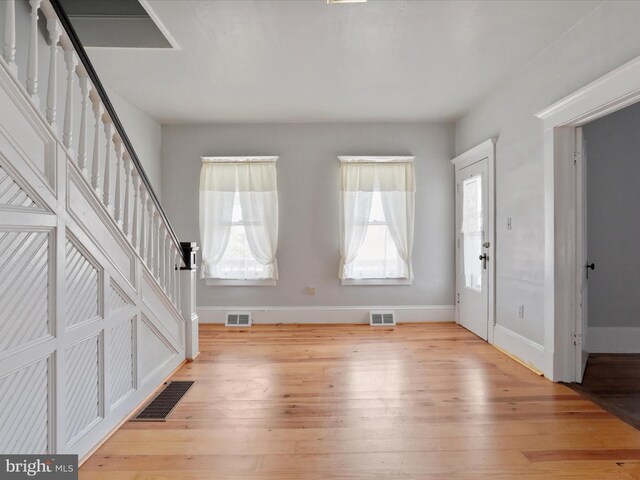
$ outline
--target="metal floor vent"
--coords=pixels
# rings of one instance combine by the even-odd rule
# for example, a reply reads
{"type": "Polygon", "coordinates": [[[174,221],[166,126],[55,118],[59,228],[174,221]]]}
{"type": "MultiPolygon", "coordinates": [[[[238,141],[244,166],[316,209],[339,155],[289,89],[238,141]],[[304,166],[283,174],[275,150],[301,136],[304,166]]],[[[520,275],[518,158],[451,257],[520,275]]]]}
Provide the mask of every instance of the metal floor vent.
{"type": "Polygon", "coordinates": [[[395,317],[394,312],[388,311],[370,311],[370,326],[392,326],[396,325],[395,317]]]}
{"type": "Polygon", "coordinates": [[[195,382],[191,381],[173,381],[168,383],[164,389],[134,418],[130,421],[157,421],[164,422],[168,416],[182,399],[195,382]]]}
{"type": "Polygon", "coordinates": [[[225,325],[228,326],[240,327],[244,326],[248,327],[252,325],[252,320],[250,312],[228,312],[227,315],[225,325]]]}

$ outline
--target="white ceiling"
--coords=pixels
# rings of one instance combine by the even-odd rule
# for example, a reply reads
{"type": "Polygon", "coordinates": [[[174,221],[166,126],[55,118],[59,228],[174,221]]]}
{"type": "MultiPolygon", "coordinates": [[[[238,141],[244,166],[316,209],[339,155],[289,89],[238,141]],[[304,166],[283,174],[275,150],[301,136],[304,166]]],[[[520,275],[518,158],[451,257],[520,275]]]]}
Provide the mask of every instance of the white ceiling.
{"type": "Polygon", "coordinates": [[[104,83],[163,123],[222,122],[397,121],[450,121],[458,118],[562,35],[600,2],[579,0],[529,1],[483,1],[371,0],[367,3],[328,5],[325,0],[148,0],[148,4],[180,49],[89,49],[89,55],[104,83]]]}

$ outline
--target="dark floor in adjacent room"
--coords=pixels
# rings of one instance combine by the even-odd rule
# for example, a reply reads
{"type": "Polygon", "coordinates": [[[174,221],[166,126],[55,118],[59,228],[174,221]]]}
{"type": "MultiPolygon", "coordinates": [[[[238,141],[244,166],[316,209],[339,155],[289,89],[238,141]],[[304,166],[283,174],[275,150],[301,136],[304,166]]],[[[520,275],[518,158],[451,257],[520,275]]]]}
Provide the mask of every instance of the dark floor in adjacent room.
{"type": "Polygon", "coordinates": [[[590,354],[582,385],[575,384],[571,386],[577,391],[612,414],[640,430],[640,354],[590,354]]]}

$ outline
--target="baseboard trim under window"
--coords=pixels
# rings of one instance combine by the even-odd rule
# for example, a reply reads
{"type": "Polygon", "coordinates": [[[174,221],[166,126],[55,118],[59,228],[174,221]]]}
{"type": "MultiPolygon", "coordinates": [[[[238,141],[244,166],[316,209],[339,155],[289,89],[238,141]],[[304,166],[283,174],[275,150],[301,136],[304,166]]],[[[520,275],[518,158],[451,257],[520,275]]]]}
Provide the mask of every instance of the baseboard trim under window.
{"type": "Polygon", "coordinates": [[[205,281],[206,286],[272,286],[276,286],[278,280],[272,279],[226,279],[206,278],[205,281]]]}

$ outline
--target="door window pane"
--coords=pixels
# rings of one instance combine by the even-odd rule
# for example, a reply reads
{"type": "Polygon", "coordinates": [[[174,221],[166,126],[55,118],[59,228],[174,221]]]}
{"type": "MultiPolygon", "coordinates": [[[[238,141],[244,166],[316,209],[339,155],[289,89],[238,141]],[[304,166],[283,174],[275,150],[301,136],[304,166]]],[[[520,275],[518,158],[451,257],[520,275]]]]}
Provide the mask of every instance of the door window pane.
{"type": "Polygon", "coordinates": [[[482,191],[482,176],[475,176],[463,181],[462,188],[462,222],[461,237],[462,243],[463,273],[466,287],[479,292],[482,290],[482,263],[479,258],[482,254],[483,232],[482,191]]]}

